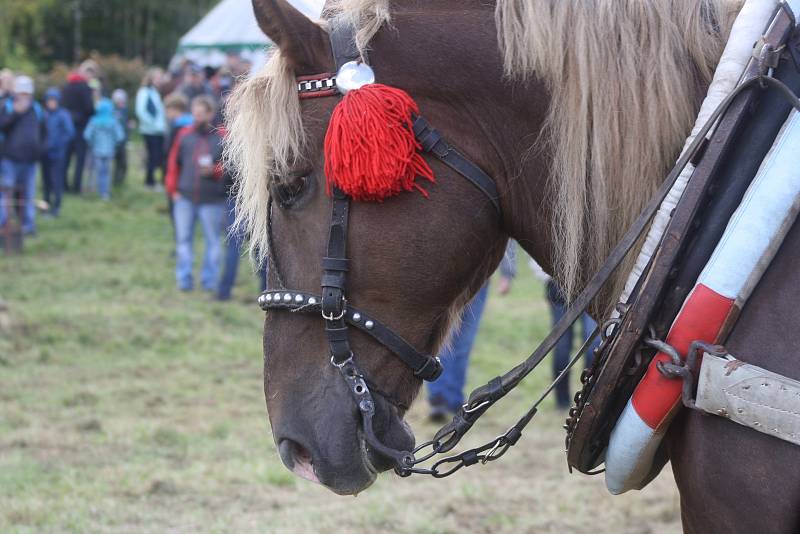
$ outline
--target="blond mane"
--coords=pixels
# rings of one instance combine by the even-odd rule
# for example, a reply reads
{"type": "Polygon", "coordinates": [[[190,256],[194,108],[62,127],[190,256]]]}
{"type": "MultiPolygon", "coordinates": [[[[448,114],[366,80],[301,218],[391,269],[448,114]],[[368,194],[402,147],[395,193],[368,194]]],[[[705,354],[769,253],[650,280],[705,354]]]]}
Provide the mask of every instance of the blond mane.
{"type": "MultiPolygon", "coordinates": [[[[568,296],[581,286],[586,272],[593,272],[604,260],[672,166],[694,122],[704,91],[709,83],[742,0],[499,0],[496,7],[497,30],[507,75],[522,80],[533,76],[547,84],[551,99],[549,114],[537,148],[552,154],[551,183],[554,196],[554,271],[568,296]]],[[[616,296],[627,271],[623,268],[619,286],[612,289],[616,296]]]]}
{"type": "MultiPolygon", "coordinates": [[[[551,179],[554,193],[555,273],[569,295],[584,281],[582,267],[591,270],[600,264],[662,179],[676,157],[692,125],[702,97],[702,89],[710,81],[741,0],[497,0],[495,18],[507,76],[518,79],[537,78],[548,86],[552,101],[546,125],[536,146],[552,155],[551,179]]],[[[289,171],[303,156],[306,141],[294,76],[277,49],[261,72],[238,87],[228,105],[227,118],[229,129],[226,157],[231,168],[237,171],[237,225],[250,236],[250,249],[258,262],[267,254],[266,214],[270,180],[289,171]]],[[[326,5],[325,18],[345,18],[357,28],[356,42],[364,50],[376,32],[390,21],[389,0],[336,0],[326,5]]]]}

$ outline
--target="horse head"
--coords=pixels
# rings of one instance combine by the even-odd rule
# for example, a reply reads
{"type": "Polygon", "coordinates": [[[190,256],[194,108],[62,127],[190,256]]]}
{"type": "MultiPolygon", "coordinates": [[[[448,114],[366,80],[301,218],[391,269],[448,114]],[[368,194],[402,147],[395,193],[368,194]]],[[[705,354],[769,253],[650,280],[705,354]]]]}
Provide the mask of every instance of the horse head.
{"type": "MultiPolygon", "coordinates": [[[[587,205],[608,210],[615,183],[588,178],[604,170],[602,164],[564,167],[564,154],[577,152],[578,157],[628,154],[640,143],[655,144],[642,117],[656,108],[633,87],[630,91],[610,90],[619,102],[633,98],[641,135],[626,143],[621,128],[608,133],[608,149],[591,131],[591,121],[558,122],[571,111],[553,107],[587,100],[579,87],[555,96],[554,83],[571,84],[595,56],[582,59],[580,49],[562,53],[569,28],[553,29],[548,62],[528,60],[522,50],[537,42],[546,44],[539,35],[519,30],[503,7],[536,21],[569,21],[565,7],[539,13],[551,1],[515,11],[511,1],[494,5],[480,1],[393,2],[390,14],[387,0],[340,0],[327,7],[329,23],[313,23],[284,0],[252,0],[259,25],[278,47],[263,72],[239,86],[229,104],[228,159],[239,171],[238,218],[250,233],[253,250],[262,260],[269,256],[271,295],[297,313],[269,309],[264,324],[264,386],[269,417],[280,455],[287,468],[340,494],[354,494],[369,486],[379,473],[397,464],[375,444],[397,451],[413,450],[414,437],[403,418],[422,384],[412,368],[364,328],[354,328],[351,307],[366,311],[420,354],[436,354],[460,310],[479,289],[501,259],[509,235],[550,272],[563,234],[574,250],[593,244],[584,231],[592,222],[615,237],[613,225],[586,214],[587,205]],[[331,247],[333,197],[325,173],[325,135],[339,96],[299,99],[297,79],[318,78],[337,71],[327,29],[336,24],[350,24],[358,52],[367,53],[378,82],[407,92],[416,102],[421,113],[465,157],[494,180],[499,210],[486,193],[437,158],[425,155],[436,182],[423,184],[426,193],[407,191],[378,202],[350,202],[346,235],[346,300],[341,311],[351,323],[346,340],[358,370],[352,372],[371,393],[374,413],[368,438],[362,409],[331,355],[333,343],[323,324],[334,325],[332,312],[324,322],[316,308],[323,270],[322,260],[331,247]],[[552,167],[575,173],[560,182],[549,179],[552,167]],[[537,143],[543,132],[565,143],[537,143]],[[554,220],[561,222],[570,232],[554,233],[554,220]],[[516,68],[522,75],[508,76],[516,68]]],[[[654,187],[657,177],[642,185],[641,173],[665,167],[683,138],[669,131],[671,147],[649,149],[646,163],[630,163],[622,184],[643,194],[654,187]]],[[[694,115],[666,106],[658,112],[689,124],[694,115]]],[[[663,84],[678,99],[698,88],[663,84]]],[[[571,265],[574,281],[595,262],[571,265]]],[[[647,196],[631,194],[632,216],[647,196]]],[[[609,69],[626,64],[607,52],[609,69]]],[[[653,42],[653,54],[664,55],[663,42],[653,42]]],[[[676,39],[673,48],[685,54],[686,45],[676,39]]],[[[577,44],[595,51],[588,37],[577,44]]],[[[588,100],[607,103],[599,93],[588,100]]],[[[596,120],[613,112],[603,107],[596,120]]],[[[616,170],[610,157],[602,161],[616,170]]],[[[631,206],[614,203],[615,210],[631,206]]]]}

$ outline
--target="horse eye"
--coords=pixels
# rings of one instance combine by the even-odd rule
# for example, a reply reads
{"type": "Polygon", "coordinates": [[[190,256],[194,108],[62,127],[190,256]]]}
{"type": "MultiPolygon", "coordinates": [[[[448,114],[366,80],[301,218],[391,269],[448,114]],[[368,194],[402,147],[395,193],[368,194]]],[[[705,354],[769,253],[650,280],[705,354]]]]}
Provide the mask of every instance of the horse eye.
{"type": "Polygon", "coordinates": [[[271,193],[281,209],[289,209],[293,207],[303,195],[309,182],[308,173],[300,173],[277,181],[271,188],[271,193]]]}

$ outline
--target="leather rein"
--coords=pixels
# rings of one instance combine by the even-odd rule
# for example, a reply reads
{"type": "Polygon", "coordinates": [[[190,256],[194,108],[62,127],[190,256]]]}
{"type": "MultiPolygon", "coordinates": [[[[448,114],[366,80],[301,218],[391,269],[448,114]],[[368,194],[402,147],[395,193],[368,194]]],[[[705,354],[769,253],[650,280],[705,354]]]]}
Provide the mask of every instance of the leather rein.
{"type": "MultiPolygon", "coordinates": [[[[433,381],[442,373],[442,367],[438,357],[421,353],[394,331],[367,312],[351,306],[346,297],[349,260],[346,255],[350,198],[337,188],[332,189],[332,210],[326,254],[322,261],[321,295],[285,288],[272,245],[272,200],[268,208],[268,257],[280,289],[269,290],[260,295],[258,302],[262,309],[322,315],[331,355],[331,364],[339,370],[361,415],[365,442],[377,452],[393,461],[397,475],[426,474],[438,478],[446,477],[464,467],[498,459],[521,438],[522,432],[537,412],[539,405],[579,359],[599,333],[603,341],[597,351],[602,351],[614,333],[617,323],[610,322],[595,331],[574,356],[566,368],[529,409],[508,431],[485,444],[438,460],[433,459],[451,451],[484,413],[511,391],[545,358],[562,336],[584,312],[631,250],[668,194],[683,168],[701,151],[707,136],[718,120],[742,92],[757,85],[776,87],[800,109],[800,103],[782,83],[767,76],[759,76],[742,84],[722,102],[712,115],[648,204],[613,250],[606,261],[543,341],[528,358],[505,374],[474,390],[453,419],[436,433],[433,439],[418,446],[412,451],[397,450],[382,443],[374,431],[375,403],[365,376],[355,361],[349,338],[349,327],[361,330],[397,356],[421,379],[433,381]],[[434,461],[430,467],[419,466],[427,461],[434,461]]],[[[413,131],[424,153],[433,155],[474,185],[488,198],[500,216],[502,212],[497,186],[492,178],[457,150],[421,116],[413,117],[413,131]]],[[[353,27],[333,24],[330,30],[331,45],[337,69],[348,62],[367,59],[355,48],[353,27]]],[[[333,75],[298,78],[298,91],[301,98],[334,96],[338,94],[333,75]]]]}

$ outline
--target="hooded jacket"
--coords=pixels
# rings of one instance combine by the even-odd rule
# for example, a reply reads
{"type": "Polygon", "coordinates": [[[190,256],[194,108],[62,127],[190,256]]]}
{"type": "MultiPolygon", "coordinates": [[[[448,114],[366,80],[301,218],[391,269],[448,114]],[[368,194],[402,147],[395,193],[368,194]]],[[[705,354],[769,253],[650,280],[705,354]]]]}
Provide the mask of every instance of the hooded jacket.
{"type": "Polygon", "coordinates": [[[84,137],[88,144],[91,151],[96,157],[107,158],[113,157],[116,150],[117,144],[122,142],[125,137],[125,133],[115,116],[113,104],[109,99],[105,98],[98,102],[96,113],[89,122],[84,133],[84,137]]]}
{"type": "MultiPolygon", "coordinates": [[[[47,155],[52,158],[63,156],[66,152],[69,144],[75,135],[75,131],[71,116],[67,110],[60,106],[56,109],[51,111],[48,107],[44,112],[44,118],[47,130],[47,146],[46,144],[47,155]]],[[[52,99],[60,102],[60,92],[56,89],[50,89],[45,95],[45,101],[52,99]]]]}

